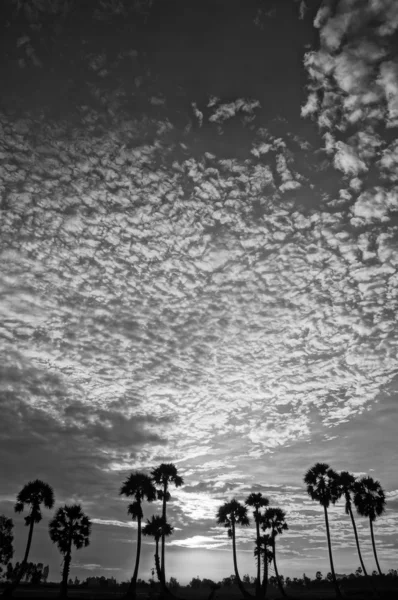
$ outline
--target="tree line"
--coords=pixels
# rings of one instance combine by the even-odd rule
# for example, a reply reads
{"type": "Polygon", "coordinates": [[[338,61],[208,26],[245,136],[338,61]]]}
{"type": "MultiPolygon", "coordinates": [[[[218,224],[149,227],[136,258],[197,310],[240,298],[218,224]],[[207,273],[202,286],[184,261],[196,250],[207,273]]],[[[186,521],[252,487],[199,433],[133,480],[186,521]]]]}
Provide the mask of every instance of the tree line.
{"type": "MultiPolygon", "coordinates": [[[[216,518],[217,524],[225,526],[232,543],[232,555],[234,570],[234,581],[245,600],[266,598],[269,566],[273,562],[275,574],[274,580],[282,595],[286,597],[286,581],[279,575],[276,558],[276,540],[288,527],[285,512],[279,507],[270,507],[268,498],[259,492],[251,492],[242,504],[234,498],[227,501],[218,508],[216,518]],[[252,513],[256,532],[254,543],[254,552],[256,571],[254,595],[248,591],[249,578],[240,576],[238,567],[236,543],[236,527],[241,526],[246,527],[250,524],[249,509],[252,513]]],[[[134,569],[125,597],[135,600],[140,562],[142,535],[153,537],[155,542],[155,570],[163,595],[172,597],[175,586],[166,584],[165,561],[165,539],[173,533],[173,527],[167,520],[167,502],[171,499],[170,488],[182,486],[184,482],[173,463],[163,463],[148,474],[136,471],[130,474],[121,486],[119,494],[132,499],[127,508],[127,513],[137,524],[137,543],[134,569]],[[161,514],[152,515],[143,526],[143,502],[151,503],[156,500],[162,501],[161,514]]],[[[386,503],[385,494],[379,482],[368,476],[358,479],[348,471],[336,472],[327,463],[316,463],[304,476],[307,492],[312,500],[319,502],[324,510],[325,524],[331,571],[329,579],[334,583],[337,595],[342,596],[334,568],[328,512],[330,504],[335,504],[340,498],[344,499],[346,513],[351,520],[363,576],[368,577],[361,552],[353,511],[354,505],[358,514],[369,519],[371,539],[378,572],[382,576],[375,545],[373,522],[384,513],[386,503]]],[[[7,564],[6,585],[2,595],[9,598],[32,566],[28,561],[35,524],[42,520],[41,506],[51,510],[54,505],[54,492],[50,485],[37,479],[26,484],[18,494],[14,510],[19,514],[28,506],[29,512],[25,519],[25,525],[29,527],[24,559],[13,568],[10,562],[13,555],[12,520],[0,515],[0,564],[7,564]]],[[[91,530],[91,522],[78,503],[59,507],[49,524],[49,535],[63,556],[63,567],[60,588],[60,597],[66,598],[73,545],[77,549],[88,546],[91,530]]],[[[211,589],[209,598],[213,597],[219,585],[207,580],[211,589]]]]}

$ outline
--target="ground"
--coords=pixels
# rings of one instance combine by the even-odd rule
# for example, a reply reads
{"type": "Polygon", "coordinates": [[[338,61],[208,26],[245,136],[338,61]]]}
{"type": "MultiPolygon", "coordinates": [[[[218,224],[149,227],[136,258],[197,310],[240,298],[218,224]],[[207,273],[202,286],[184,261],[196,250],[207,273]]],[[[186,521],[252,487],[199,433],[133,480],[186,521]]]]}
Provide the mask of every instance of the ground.
{"type": "MultiPolygon", "coordinates": [[[[328,600],[336,597],[335,592],[332,586],[325,589],[324,585],[318,586],[314,584],[312,589],[303,590],[291,588],[287,590],[287,597],[291,600],[328,600]]],[[[119,590],[99,590],[92,588],[70,589],[68,595],[72,600],[111,600],[123,597],[123,593],[119,590]]],[[[376,597],[362,578],[351,581],[346,581],[341,584],[343,597],[358,600],[370,600],[376,597]]],[[[14,595],[15,598],[57,598],[59,593],[59,587],[30,587],[19,588],[14,595]]],[[[398,597],[398,581],[386,579],[377,583],[379,593],[378,600],[392,600],[398,597]]],[[[178,598],[191,600],[208,599],[208,589],[194,590],[182,586],[174,595],[178,598]]],[[[237,587],[233,586],[229,588],[216,591],[215,600],[239,599],[242,597],[237,587]]],[[[145,599],[157,600],[157,594],[149,596],[149,589],[138,590],[137,600],[145,599]]],[[[271,600],[276,600],[282,597],[278,590],[270,588],[266,596],[271,600]]]]}

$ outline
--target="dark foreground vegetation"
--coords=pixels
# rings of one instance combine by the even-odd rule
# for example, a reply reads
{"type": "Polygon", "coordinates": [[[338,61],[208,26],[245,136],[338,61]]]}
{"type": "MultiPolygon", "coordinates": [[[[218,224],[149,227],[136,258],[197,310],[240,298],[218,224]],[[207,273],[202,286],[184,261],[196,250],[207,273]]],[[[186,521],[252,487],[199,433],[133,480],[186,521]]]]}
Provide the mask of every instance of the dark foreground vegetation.
{"type": "MultiPolygon", "coordinates": [[[[378,590],[376,594],[361,575],[351,574],[338,580],[344,597],[360,600],[369,600],[373,598],[392,600],[398,598],[398,574],[396,570],[391,570],[386,576],[375,575],[371,577],[373,586],[378,590]]],[[[211,589],[207,580],[202,580],[195,578],[188,586],[182,586],[172,580],[172,594],[162,594],[160,583],[137,581],[136,596],[137,600],[157,600],[163,598],[170,600],[178,598],[189,600],[199,600],[207,597],[211,589]]],[[[330,576],[321,579],[318,572],[315,578],[311,579],[305,575],[301,578],[287,579],[284,583],[284,592],[288,598],[300,600],[327,600],[335,597],[335,589],[330,576]]],[[[89,579],[98,581],[88,584],[84,582],[78,585],[70,584],[68,592],[68,597],[78,600],[108,600],[124,598],[130,582],[120,584],[106,585],[107,579],[98,577],[89,579]]],[[[59,597],[59,585],[50,583],[38,585],[21,585],[13,596],[17,598],[46,598],[50,599],[59,597]]],[[[214,598],[219,600],[236,599],[241,599],[242,595],[237,584],[232,582],[235,576],[230,576],[230,583],[220,583],[220,587],[216,591],[214,598]]],[[[275,600],[284,597],[278,588],[277,583],[270,578],[267,597],[275,600]]],[[[246,586],[251,593],[255,593],[255,582],[246,586]]]]}

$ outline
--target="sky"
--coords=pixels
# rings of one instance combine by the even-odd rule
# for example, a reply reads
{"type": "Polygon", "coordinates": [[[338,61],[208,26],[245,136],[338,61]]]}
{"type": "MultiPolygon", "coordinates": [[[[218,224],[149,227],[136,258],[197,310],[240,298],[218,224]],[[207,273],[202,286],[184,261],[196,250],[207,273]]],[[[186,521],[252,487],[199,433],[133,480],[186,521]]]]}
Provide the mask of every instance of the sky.
{"type": "MultiPolygon", "coordinates": [[[[7,24],[9,85],[0,97],[0,477],[0,512],[15,520],[15,560],[21,560],[28,535],[22,516],[13,512],[16,495],[26,482],[39,477],[54,487],[57,506],[78,501],[93,523],[91,544],[73,554],[71,576],[104,575],[122,581],[131,577],[135,557],[136,526],[127,515],[127,500],[118,495],[122,482],[135,470],[147,472],[162,462],[173,462],[186,483],[172,492],[167,515],[175,530],[166,547],[166,574],[184,583],[197,576],[218,580],[233,573],[231,543],[215,516],[219,506],[233,497],[243,502],[251,491],[260,491],[285,511],[289,529],[276,541],[279,571],[290,577],[329,571],[323,508],[309,499],[302,477],[316,461],[379,480],[387,495],[386,513],[374,525],[381,569],[396,568],[398,516],[397,442],[398,304],[398,71],[397,52],[398,4],[393,0],[183,2],[154,2],[146,16],[115,21],[104,5],[81,30],[73,18],[61,23],[46,47],[37,36],[41,12],[28,16],[37,26],[7,24]]],[[[351,524],[341,501],[330,509],[330,523],[336,572],[349,574],[359,566],[351,524]]],[[[59,581],[61,557],[47,535],[51,511],[44,510],[32,542],[31,560],[50,565],[49,580],[59,581]]],[[[237,531],[239,573],[255,575],[253,519],[250,527],[237,531]]],[[[375,569],[367,520],[356,518],[366,567],[375,569]]],[[[140,576],[148,580],[153,563],[154,543],[143,539],[140,576]]],[[[160,511],[160,502],[144,506],[145,519],[160,511]]]]}

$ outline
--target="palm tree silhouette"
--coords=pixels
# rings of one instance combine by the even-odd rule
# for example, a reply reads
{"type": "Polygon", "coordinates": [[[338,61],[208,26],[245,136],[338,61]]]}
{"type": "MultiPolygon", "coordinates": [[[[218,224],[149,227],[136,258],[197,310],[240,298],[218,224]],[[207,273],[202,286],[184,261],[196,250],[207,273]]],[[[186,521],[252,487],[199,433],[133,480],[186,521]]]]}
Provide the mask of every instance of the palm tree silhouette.
{"type": "MultiPolygon", "coordinates": [[[[259,549],[260,547],[260,522],[261,516],[260,509],[269,505],[269,499],[263,496],[261,492],[257,493],[252,493],[246,498],[245,503],[248,506],[253,507],[253,515],[256,527],[256,548],[259,549]]],[[[257,559],[257,568],[256,591],[257,598],[261,592],[261,556],[259,552],[255,555],[257,559]]]]}
{"type": "Polygon", "coordinates": [[[337,486],[338,477],[337,472],[330,468],[328,464],[324,463],[317,463],[307,471],[304,477],[304,482],[307,486],[307,492],[311,499],[317,501],[323,506],[326,526],[329,555],[332,576],[336,591],[337,596],[341,598],[341,594],[336,577],[333,563],[330,533],[327,509],[332,501],[333,505],[338,499],[338,484],[337,486]]]}
{"type": "Polygon", "coordinates": [[[262,534],[259,539],[259,549],[255,548],[254,555],[256,556],[257,560],[261,562],[261,556],[263,560],[263,571],[262,594],[264,598],[266,595],[268,584],[268,566],[271,562],[273,558],[272,546],[272,542],[270,534],[262,534]]]}
{"type": "Polygon", "coordinates": [[[22,513],[26,505],[30,506],[30,512],[25,518],[25,525],[29,527],[28,539],[24,557],[14,580],[4,589],[3,596],[11,596],[21,580],[24,574],[27,564],[32,541],[34,524],[40,522],[42,518],[41,508],[42,503],[47,509],[52,509],[54,504],[54,493],[52,487],[41,480],[37,479],[27,483],[17,495],[17,501],[14,508],[16,513],[22,513]]]}
{"type": "Polygon", "coordinates": [[[155,541],[155,564],[157,576],[159,580],[163,587],[165,587],[162,575],[161,567],[159,559],[159,542],[162,537],[171,535],[173,531],[173,527],[163,519],[163,517],[159,515],[153,515],[150,520],[147,519],[146,525],[142,529],[142,534],[145,536],[150,536],[154,537],[155,541]]]}
{"type": "Polygon", "coordinates": [[[219,507],[217,514],[217,523],[225,526],[228,530],[228,536],[232,538],[233,558],[234,568],[237,584],[241,593],[246,598],[252,598],[252,595],[248,593],[244,587],[239,574],[237,565],[236,546],[236,530],[235,532],[236,525],[248,526],[250,523],[247,513],[247,507],[239,503],[235,498],[230,501],[225,503],[219,507]]]}
{"type": "Polygon", "coordinates": [[[141,547],[141,525],[143,516],[142,503],[145,500],[149,502],[156,500],[156,489],[150,477],[144,473],[136,472],[130,475],[123,484],[120,490],[119,494],[129,497],[134,497],[134,502],[130,503],[128,507],[128,513],[133,520],[137,520],[138,529],[137,534],[137,545],[135,566],[134,571],[126,596],[127,597],[136,598],[136,584],[138,575],[141,547]]]}
{"type": "Polygon", "coordinates": [[[354,503],[357,509],[358,514],[369,518],[370,527],[373,550],[376,563],[379,574],[383,574],[380,568],[377,555],[374,537],[373,524],[377,517],[382,515],[385,511],[386,500],[384,491],[379,482],[368,476],[367,475],[354,483],[354,503]]]}
{"type": "MultiPolygon", "coordinates": [[[[183,485],[184,481],[182,477],[177,474],[177,469],[173,463],[163,463],[158,467],[154,468],[151,472],[152,480],[158,485],[163,486],[158,492],[158,498],[163,501],[162,508],[162,517],[165,523],[167,522],[166,515],[166,503],[170,498],[170,494],[168,490],[170,484],[174,484],[176,488],[183,485]]],[[[161,538],[162,542],[161,551],[161,572],[164,586],[166,582],[165,567],[165,533],[163,533],[161,538]]]]}
{"type": "Polygon", "coordinates": [[[346,471],[341,471],[338,477],[338,489],[339,497],[344,496],[345,502],[345,513],[350,516],[354,532],[356,543],[358,553],[362,570],[365,576],[368,576],[363,560],[360,548],[357,530],[352,509],[352,496],[355,492],[356,477],[352,474],[346,471]]]}
{"type": "Polygon", "coordinates": [[[262,518],[262,526],[263,532],[271,528],[271,542],[274,566],[279,589],[282,595],[286,597],[286,593],[281,582],[278,571],[276,562],[275,541],[276,536],[283,534],[284,531],[288,530],[288,526],[285,520],[285,512],[279,508],[268,508],[265,512],[262,518]]]}
{"type": "Polygon", "coordinates": [[[61,585],[60,597],[65,598],[67,594],[68,577],[70,568],[72,545],[77,549],[89,546],[89,538],[91,531],[91,523],[89,519],[83,512],[79,504],[73,505],[65,505],[59,508],[49,525],[49,532],[51,540],[57,545],[60,551],[64,556],[64,563],[62,580],[61,585]]]}

